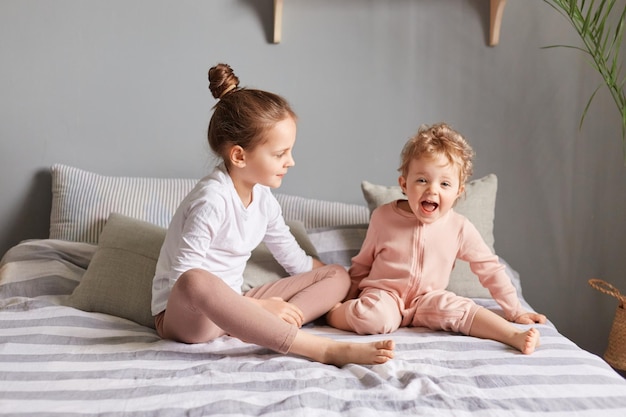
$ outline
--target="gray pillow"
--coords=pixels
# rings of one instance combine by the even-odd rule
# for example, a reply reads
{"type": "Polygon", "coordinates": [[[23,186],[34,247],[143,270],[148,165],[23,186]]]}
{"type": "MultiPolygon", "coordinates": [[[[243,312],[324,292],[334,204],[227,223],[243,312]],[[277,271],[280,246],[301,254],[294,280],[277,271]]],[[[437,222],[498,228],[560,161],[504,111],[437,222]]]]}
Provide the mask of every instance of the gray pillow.
{"type": "MultiPolygon", "coordinates": [[[[465,195],[460,197],[457,201],[454,210],[465,216],[474,224],[489,247],[494,250],[494,237],[493,233],[497,187],[497,177],[494,173],[471,181],[466,184],[465,195]]],[[[481,285],[477,278],[472,272],[468,263],[458,260],[452,272],[448,289],[458,295],[473,298],[491,298],[489,291],[481,285]]],[[[363,194],[371,213],[376,207],[397,199],[406,199],[399,186],[389,186],[377,185],[363,180],[361,185],[363,194]]]]}
{"type": "Polygon", "coordinates": [[[343,266],[349,268],[351,264],[351,260],[360,250],[367,232],[368,224],[355,224],[353,225],[346,225],[323,228],[311,229],[308,230],[308,236],[316,249],[320,260],[327,264],[338,264],[343,266]]]}
{"type": "MultiPolygon", "coordinates": [[[[166,229],[153,224],[117,213],[112,213],[106,222],[99,237],[98,247],[81,281],[67,300],[67,305],[84,311],[99,312],[131,320],[148,327],[154,328],[154,322],[151,312],[151,302],[152,282],[160,249],[165,237],[166,229]]],[[[285,270],[275,261],[268,248],[261,246],[254,250],[244,273],[244,287],[249,288],[286,276],[285,270]]],[[[292,232],[303,249],[310,255],[316,255],[315,249],[309,240],[302,224],[295,222],[287,222],[292,232]]]]}
{"type": "Polygon", "coordinates": [[[33,298],[43,296],[69,296],[79,283],[98,246],[90,244],[50,239],[31,239],[22,242],[8,250],[0,261],[0,299],[15,296],[19,296],[33,298]]]}
{"type": "MultiPolygon", "coordinates": [[[[254,287],[288,276],[288,274],[280,264],[276,261],[271,253],[264,243],[261,243],[253,252],[247,264],[243,274],[244,278],[244,283],[241,289],[245,292],[254,287]]],[[[308,236],[305,228],[302,222],[296,221],[285,221],[302,249],[310,256],[318,257],[317,251],[308,236]]]]}

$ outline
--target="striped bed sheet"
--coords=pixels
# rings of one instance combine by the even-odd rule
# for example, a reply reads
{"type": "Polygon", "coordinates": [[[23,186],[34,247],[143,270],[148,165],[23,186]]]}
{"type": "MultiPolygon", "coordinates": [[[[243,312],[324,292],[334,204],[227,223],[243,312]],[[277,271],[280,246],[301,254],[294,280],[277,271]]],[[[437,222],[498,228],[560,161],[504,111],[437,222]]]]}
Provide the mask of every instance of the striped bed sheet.
{"type": "MultiPolygon", "coordinates": [[[[34,260],[29,259],[26,251],[0,266],[0,416],[156,416],[374,416],[379,417],[405,415],[438,416],[556,416],[623,417],[626,413],[626,382],[599,357],[579,348],[550,324],[538,326],[542,334],[541,346],[531,355],[524,355],[497,342],[419,328],[402,329],[390,335],[397,344],[396,358],[386,364],[371,366],[349,365],[339,368],[314,362],[292,355],[282,355],[226,336],[205,344],[190,345],[162,340],[151,329],[127,320],[105,314],[85,312],[62,305],[65,295],[60,291],[49,294],[56,281],[64,288],[77,279],[90,254],[90,247],[75,243],[55,242],[48,252],[34,260]],[[64,269],[59,264],[73,265],[64,269]]],[[[359,336],[331,328],[321,323],[307,324],[306,331],[340,340],[370,341],[384,336],[359,336]]],[[[492,299],[476,299],[479,304],[494,310],[497,306],[492,299]]]]}

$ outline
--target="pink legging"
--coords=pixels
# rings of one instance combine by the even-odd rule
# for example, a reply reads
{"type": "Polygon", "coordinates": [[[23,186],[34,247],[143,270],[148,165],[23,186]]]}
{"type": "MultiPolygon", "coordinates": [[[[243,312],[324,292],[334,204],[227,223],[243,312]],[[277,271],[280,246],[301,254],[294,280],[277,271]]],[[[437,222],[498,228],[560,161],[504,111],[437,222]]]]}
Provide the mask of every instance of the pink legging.
{"type": "Polygon", "coordinates": [[[217,276],[204,270],[198,269],[189,270],[180,276],[173,287],[168,300],[167,308],[155,317],[156,330],[160,337],[187,343],[199,343],[206,342],[226,334],[282,353],[288,353],[298,330],[296,325],[290,324],[256,304],[249,301],[246,297],[261,299],[279,297],[299,307],[304,315],[304,323],[317,319],[345,297],[350,285],[349,275],[343,267],[336,265],[327,265],[308,272],[283,279],[251,289],[243,296],[235,292],[217,276]]]}
{"type": "Polygon", "coordinates": [[[480,307],[471,299],[459,296],[446,290],[435,290],[422,295],[411,300],[407,303],[394,293],[384,290],[372,288],[367,288],[362,291],[358,298],[345,301],[333,314],[345,314],[346,321],[353,331],[359,334],[379,334],[390,333],[401,327],[425,327],[435,330],[442,330],[458,332],[468,335],[475,315],[480,307]]]}

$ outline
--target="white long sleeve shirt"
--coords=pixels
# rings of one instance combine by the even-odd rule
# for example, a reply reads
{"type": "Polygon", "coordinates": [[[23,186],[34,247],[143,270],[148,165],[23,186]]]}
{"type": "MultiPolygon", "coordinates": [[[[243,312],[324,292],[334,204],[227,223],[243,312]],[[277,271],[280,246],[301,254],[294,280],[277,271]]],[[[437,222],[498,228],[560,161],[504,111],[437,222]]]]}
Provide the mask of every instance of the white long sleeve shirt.
{"type": "Polygon", "coordinates": [[[276,259],[290,275],[310,271],[312,267],[312,258],[301,249],[285,223],[280,206],[268,187],[257,184],[253,190],[253,198],[249,207],[244,206],[235,189],[234,184],[222,163],[209,175],[201,180],[180,204],[170,223],[158,260],[152,288],[152,314],[157,315],[166,308],[168,297],[175,282],[181,274],[193,268],[201,268],[218,276],[235,291],[241,294],[243,281],[243,272],[252,251],[263,240],[276,259]]]}

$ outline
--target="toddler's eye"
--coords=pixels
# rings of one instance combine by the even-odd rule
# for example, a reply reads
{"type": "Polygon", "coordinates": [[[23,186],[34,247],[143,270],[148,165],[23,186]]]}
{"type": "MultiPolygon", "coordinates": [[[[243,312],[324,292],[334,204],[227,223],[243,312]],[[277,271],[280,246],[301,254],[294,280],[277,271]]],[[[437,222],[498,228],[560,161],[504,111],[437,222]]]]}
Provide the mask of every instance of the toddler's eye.
{"type": "Polygon", "coordinates": [[[427,183],[426,182],[426,180],[422,178],[421,178],[416,181],[421,184],[427,183]]]}
{"type": "Polygon", "coordinates": [[[444,187],[450,187],[451,185],[451,183],[449,182],[443,182],[442,185],[444,187]]]}

